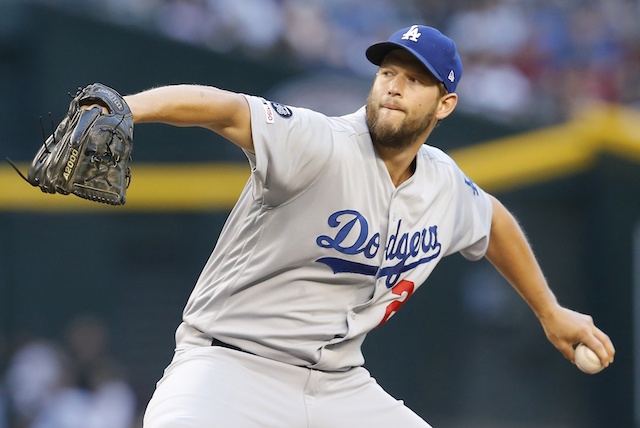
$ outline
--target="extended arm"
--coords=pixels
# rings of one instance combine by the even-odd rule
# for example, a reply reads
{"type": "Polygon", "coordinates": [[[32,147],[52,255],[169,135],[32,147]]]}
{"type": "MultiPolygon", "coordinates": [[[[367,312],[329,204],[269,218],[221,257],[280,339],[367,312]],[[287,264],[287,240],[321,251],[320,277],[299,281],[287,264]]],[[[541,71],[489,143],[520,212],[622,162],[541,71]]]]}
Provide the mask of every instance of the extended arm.
{"type": "Polygon", "coordinates": [[[558,350],[570,361],[574,361],[574,345],[581,341],[596,353],[604,365],[608,366],[613,360],[615,352],[612,342],[607,335],[595,326],[591,317],[565,308],[560,305],[549,287],[523,231],[509,211],[496,199],[496,198],[492,197],[493,212],[490,242],[486,257],[519,293],[528,304],[540,321],[547,337],[558,350]]]}
{"type": "Polygon", "coordinates": [[[156,122],[185,127],[196,126],[209,129],[219,134],[243,149],[253,152],[253,143],[251,135],[250,112],[247,101],[242,95],[212,87],[196,85],[172,85],[152,89],[124,97],[132,112],[134,123],[156,122]]]}

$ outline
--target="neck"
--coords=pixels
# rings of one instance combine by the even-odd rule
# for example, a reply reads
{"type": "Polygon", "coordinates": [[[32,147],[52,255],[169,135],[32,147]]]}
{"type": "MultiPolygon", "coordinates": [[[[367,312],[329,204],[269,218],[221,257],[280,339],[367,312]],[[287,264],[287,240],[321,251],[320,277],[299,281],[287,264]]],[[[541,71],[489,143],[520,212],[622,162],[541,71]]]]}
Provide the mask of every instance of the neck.
{"type": "Polygon", "coordinates": [[[398,187],[412,176],[415,171],[416,165],[416,157],[419,146],[414,150],[402,149],[393,149],[376,146],[376,150],[384,162],[393,183],[396,187],[398,187]]]}

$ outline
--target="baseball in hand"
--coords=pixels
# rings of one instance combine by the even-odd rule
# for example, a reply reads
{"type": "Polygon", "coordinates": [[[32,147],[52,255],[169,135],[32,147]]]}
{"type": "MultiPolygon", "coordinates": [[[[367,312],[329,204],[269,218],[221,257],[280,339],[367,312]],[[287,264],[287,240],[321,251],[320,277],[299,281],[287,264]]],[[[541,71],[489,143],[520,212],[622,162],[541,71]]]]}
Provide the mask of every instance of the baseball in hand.
{"type": "Polygon", "coordinates": [[[575,348],[575,363],[578,368],[585,373],[590,374],[595,374],[603,370],[604,368],[599,359],[597,355],[589,348],[581,343],[575,348]]]}

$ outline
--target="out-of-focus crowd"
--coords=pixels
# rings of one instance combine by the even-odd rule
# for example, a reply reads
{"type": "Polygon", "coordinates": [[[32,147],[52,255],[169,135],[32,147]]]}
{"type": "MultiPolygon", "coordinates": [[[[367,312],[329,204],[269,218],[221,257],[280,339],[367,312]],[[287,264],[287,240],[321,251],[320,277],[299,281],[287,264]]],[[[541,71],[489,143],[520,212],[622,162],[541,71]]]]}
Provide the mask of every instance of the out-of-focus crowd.
{"type": "Polygon", "coordinates": [[[5,346],[8,357],[3,363],[0,373],[0,428],[132,428],[139,425],[139,401],[120,363],[111,353],[108,328],[101,319],[91,315],[79,315],[71,321],[60,338],[50,339],[27,337],[5,346]]]}
{"type": "Polygon", "coordinates": [[[256,58],[272,58],[274,53],[285,53],[295,58],[297,63],[310,69],[329,69],[363,77],[372,76],[372,69],[363,56],[364,49],[372,42],[386,39],[391,32],[414,23],[423,23],[437,27],[455,40],[463,58],[464,76],[459,87],[460,108],[498,121],[533,120],[542,124],[563,121],[591,102],[609,102],[631,105],[640,103],[640,0],[306,0],[34,0],[161,33],[169,37],[220,52],[236,52],[256,58]]]}

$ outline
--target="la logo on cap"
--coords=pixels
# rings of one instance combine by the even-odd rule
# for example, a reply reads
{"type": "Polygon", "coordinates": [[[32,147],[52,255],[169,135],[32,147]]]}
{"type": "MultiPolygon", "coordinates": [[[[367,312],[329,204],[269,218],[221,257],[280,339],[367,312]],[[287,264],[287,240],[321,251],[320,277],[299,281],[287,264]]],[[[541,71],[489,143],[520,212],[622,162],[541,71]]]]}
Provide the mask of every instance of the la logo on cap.
{"type": "Polygon", "coordinates": [[[407,32],[402,35],[402,40],[407,40],[415,42],[418,42],[418,38],[422,35],[421,34],[418,29],[418,25],[412,25],[407,32]]]}
{"type": "Polygon", "coordinates": [[[453,70],[450,70],[450,72],[448,76],[448,80],[452,82],[456,81],[455,80],[455,75],[453,70]]]}

